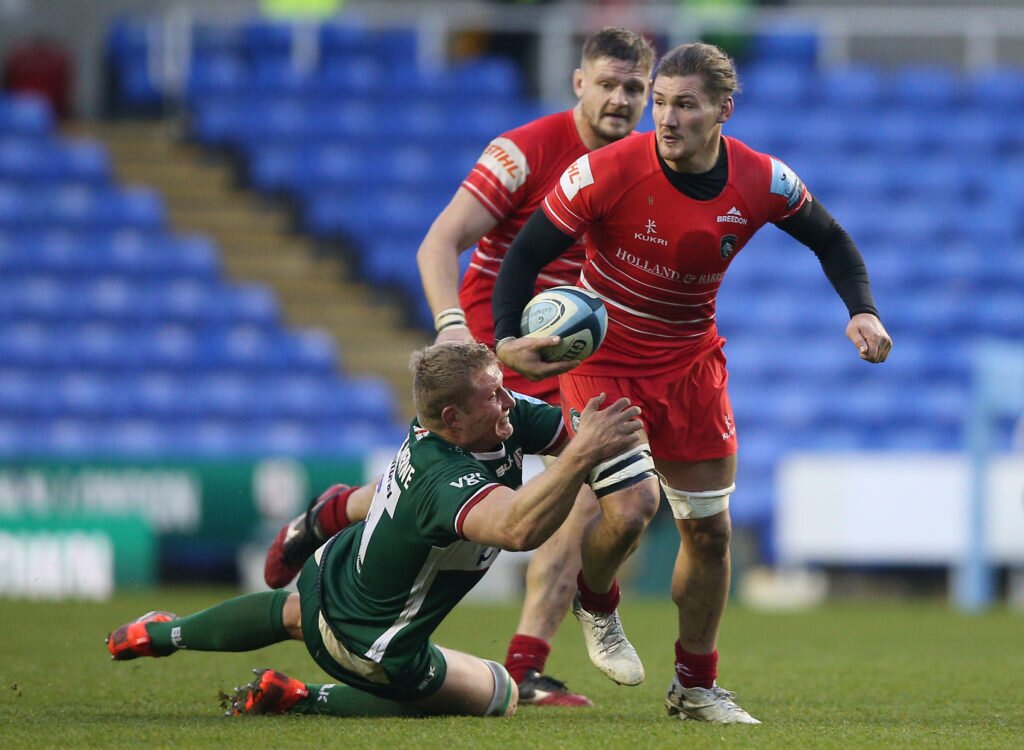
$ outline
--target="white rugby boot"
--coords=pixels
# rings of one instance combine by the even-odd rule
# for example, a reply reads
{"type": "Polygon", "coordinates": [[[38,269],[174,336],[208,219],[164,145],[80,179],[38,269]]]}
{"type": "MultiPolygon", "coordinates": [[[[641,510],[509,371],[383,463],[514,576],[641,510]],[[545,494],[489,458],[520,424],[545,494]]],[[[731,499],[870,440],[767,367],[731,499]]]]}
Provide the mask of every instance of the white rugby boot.
{"type": "Polygon", "coordinates": [[[644,668],[635,649],[626,637],[617,611],[611,613],[591,612],[581,607],[578,592],[572,603],[573,614],[581,624],[584,639],[591,661],[607,676],[618,684],[632,686],[640,684],[645,678],[644,668]]]}
{"type": "Polygon", "coordinates": [[[717,685],[709,689],[700,687],[686,688],[682,687],[677,677],[674,677],[666,698],[666,707],[669,716],[685,720],[689,719],[715,723],[727,723],[760,724],[761,723],[734,702],[735,694],[717,685]]]}

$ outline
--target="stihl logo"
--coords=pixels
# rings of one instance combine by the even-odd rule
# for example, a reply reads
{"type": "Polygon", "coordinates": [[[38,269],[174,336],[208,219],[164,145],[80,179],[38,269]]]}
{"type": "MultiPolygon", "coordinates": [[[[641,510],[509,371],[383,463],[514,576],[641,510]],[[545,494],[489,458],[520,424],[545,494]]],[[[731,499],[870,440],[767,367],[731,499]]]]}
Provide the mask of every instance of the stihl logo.
{"type": "Polygon", "coordinates": [[[493,158],[496,163],[506,170],[506,171],[511,178],[517,178],[520,170],[519,166],[512,155],[499,145],[492,143],[485,149],[485,154],[493,158]]]}
{"type": "Polygon", "coordinates": [[[595,183],[589,162],[589,155],[584,155],[566,169],[560,179],[560,186],[567,200],[572,200],[582,188],[595,183]]]}

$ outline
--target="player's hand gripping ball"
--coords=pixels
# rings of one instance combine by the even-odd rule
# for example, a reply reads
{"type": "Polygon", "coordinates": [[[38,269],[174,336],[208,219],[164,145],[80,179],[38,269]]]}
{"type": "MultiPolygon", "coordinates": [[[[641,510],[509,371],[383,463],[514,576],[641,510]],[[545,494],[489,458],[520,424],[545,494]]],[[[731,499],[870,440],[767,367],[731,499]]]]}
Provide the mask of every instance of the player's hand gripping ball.
{"type": "Polygon", "coordinates": [[[588,290],[572,286],[557,286],[546,290],[533,297],[523,310],[521,321],[522,336],[534,337],[561,336],[561,343],[541,350],[541,357],[545,362],[584,360],[595,352],[605,337],[608,322],[607,311],[601,299],[588,290]]]}

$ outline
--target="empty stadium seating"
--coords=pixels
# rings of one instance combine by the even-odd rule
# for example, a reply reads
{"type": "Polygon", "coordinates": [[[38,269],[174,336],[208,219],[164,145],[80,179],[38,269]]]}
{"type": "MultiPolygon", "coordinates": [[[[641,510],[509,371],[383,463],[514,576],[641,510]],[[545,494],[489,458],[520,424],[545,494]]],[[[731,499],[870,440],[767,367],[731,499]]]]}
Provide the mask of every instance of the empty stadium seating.
{"type": "Polygon", "coordinates": [[[343,376],[337,346],[323,333],[285,328],[273,292],[259,285],[232,283],[222,277],[218,247],[206,238],[169,232],[163,200],[149,189],[116,185],[106,150],[97,143],[58,138],[46,108],[34,99],[0,98],[0,458],[245,457],[272,454],[315,456],[361,455],[370,445],[393,442],[402,433],[392,395],[382,382],[343,376]]]}

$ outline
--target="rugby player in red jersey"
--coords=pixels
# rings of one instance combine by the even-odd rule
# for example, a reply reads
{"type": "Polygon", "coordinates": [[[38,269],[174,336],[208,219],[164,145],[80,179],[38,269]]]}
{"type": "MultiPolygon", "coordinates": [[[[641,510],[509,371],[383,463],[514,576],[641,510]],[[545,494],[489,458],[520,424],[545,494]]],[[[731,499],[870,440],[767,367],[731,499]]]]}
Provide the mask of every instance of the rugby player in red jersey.
{"type": "Polygon", "coordinates": [[[606,674],[621,684],[638,684],[645,670],[618,620],[616,571],[636,546],[664,494],[672,510],[681,539],[673,573],[672,596],[679,613],[675,674],[666,700],[670,715],[720,723],[758,723],[717,683],[717,638],[729,588],[730,497],[735,485],[737,442],[720,336],[715,325],[715,296],[727,267],[759,228],[771,222],[813,250],[851,316],[845,332],[867,362],[883,362],[892,344],[874,306],[865,265],[851,238],[784,163],[721,133],[733,111],[738,81],[733,61],[714,45],[696,43],[679,46],[660,59],[652,86],[654,133],[622,140],[576,160],[517,237],[501,267],[494,294],[497,353],[505,364],[533,379],[558,374],[567,424],[596,391],[626,397],[641,407],[646,433],[634,449],[604,464],[592,481],[602,512],[585,530],[577,595],[573,603],[592,660],[606,674]],[[520,313],[532,294],[537,272],[585,235],[587,252],[579,284],[597,293],[607,305],[610,329],[600,350],[583,363],[542,363],[529,339],[519,337],[520,313]]]}
{"type": "MultiPolygon", "coordinates": [[[[417,258],[426,297],[435,316],[436,341],[493,341],[494,333],[491,311],[493,285],[503,258],[516,234],[575,158],[629,135],[641,118],[647,99],[655,51],[640,35],[622,28],[607,28],[589,35],[583,43],[581,64],[571,79],[578,102],[572,109],[543,117],[494,138],[425,236],[417,258]],[[476,248],[460,287],[459,255],[475,244],[476,248]]],[[[521,705],[590,706],[590,699],[567,690],[563,682],[544,674],[551,640],[570,607],[580,563],[580,540],[585,526],[598,512],[593,492],[585,485],[573,512],[559,532],[534,553],[527,569],[526,594],[518,628],[510,643],[505,666],[519,685],[521,705]]],[[[279,588],[292,579],[316,547],[350,522],[364,517],[373,489],[338,486],[328,489],[308,511],[280,531],[268,554],[265,575],[268,585],[279,588]]],[[[584,245],[577,241],[537,275],[535,290],[577,282],[584,245]]],[[[558,405],[559,399],[557,381],[533,382],[506,368],[505,385],[515,391],[558,405]]]]}

